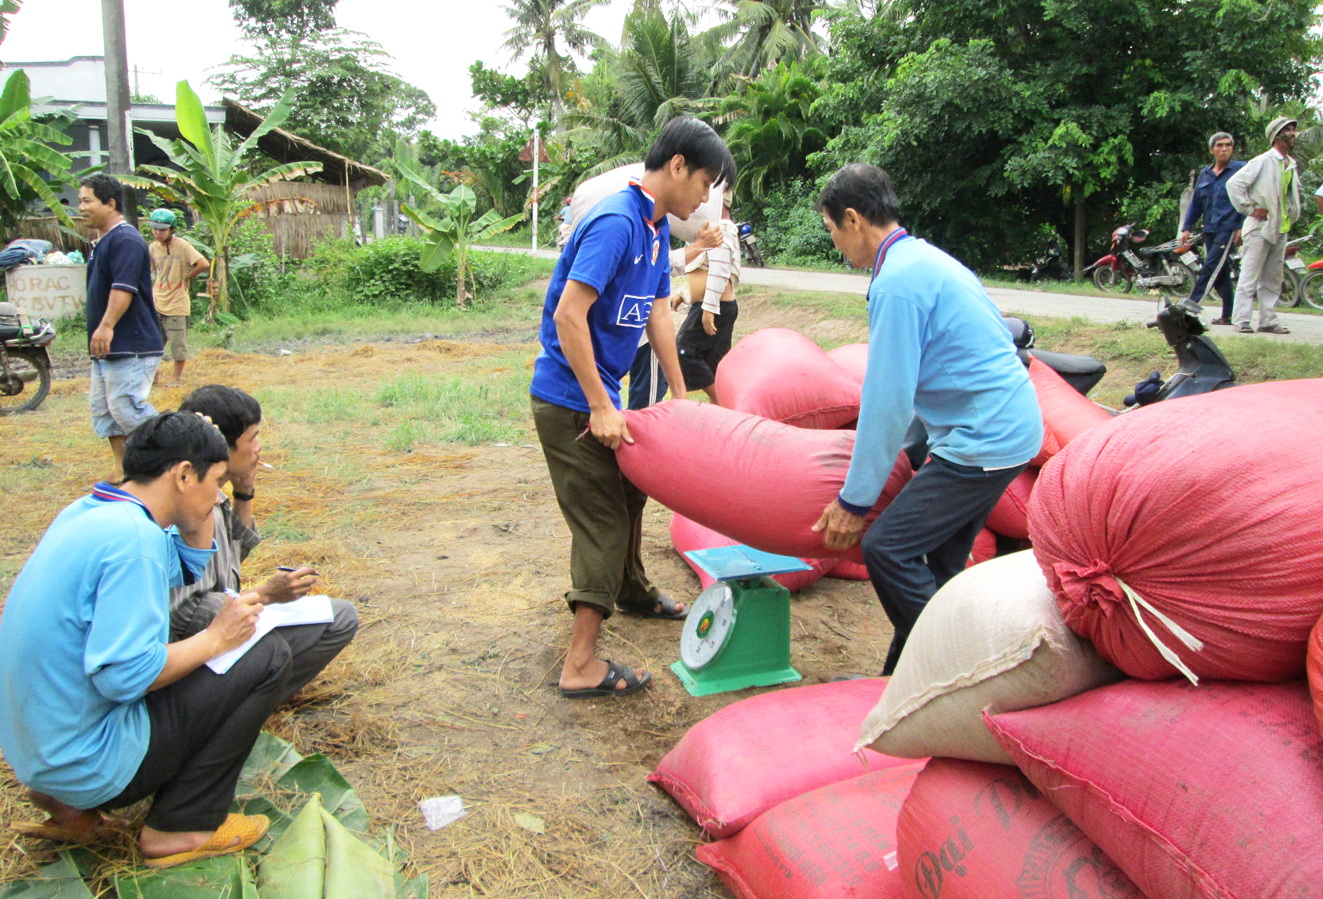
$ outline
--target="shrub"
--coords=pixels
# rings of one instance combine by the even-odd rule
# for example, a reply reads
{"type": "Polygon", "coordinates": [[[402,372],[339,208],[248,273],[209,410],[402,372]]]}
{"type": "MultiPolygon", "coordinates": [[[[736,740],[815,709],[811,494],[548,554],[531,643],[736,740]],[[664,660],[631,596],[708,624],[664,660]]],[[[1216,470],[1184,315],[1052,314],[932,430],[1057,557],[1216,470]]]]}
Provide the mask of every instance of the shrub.
{"type": "Polygon", "coordinates": [[[821,214],[814,209],[819,190],[815,182],[809,179],[795,179],[783,189],[769,194],[762,210],[762,219],[758,237],[765,253],[775,261],[788,262],[798,260],[832,262],[839,263],[841,259],[823,225],[821,214]]]}

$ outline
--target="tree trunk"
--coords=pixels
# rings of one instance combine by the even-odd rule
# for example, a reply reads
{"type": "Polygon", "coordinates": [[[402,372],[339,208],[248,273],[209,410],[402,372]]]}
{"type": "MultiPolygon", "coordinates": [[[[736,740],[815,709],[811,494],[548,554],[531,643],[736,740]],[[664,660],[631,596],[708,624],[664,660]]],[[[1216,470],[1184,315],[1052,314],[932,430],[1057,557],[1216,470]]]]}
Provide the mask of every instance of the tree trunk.
{"type": "Polygon", "coordinates": [[[1077,188],[1076,193],[1074,224],[1073,271],[1075,279],[1081,278],[1085,265],[1085,256],[1087,233],[1087,222],[1083,191],[1077,188]]]}

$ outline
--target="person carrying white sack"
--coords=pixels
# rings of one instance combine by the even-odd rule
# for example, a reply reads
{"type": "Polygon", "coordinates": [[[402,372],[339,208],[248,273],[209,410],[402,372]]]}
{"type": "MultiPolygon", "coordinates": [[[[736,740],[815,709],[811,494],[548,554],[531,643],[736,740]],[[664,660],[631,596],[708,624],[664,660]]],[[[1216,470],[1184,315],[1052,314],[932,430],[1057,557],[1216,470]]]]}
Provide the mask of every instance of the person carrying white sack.
{"type": "Polygon", "coordinates": [[[735,294],[741,276],[738,227],[730,216],[731,190],[724,191],[721,218],[718,222],[706,224],[695,241],[684,248],[672,252],[673,273],[683,273],[689,276],[672,298],[672,308],[677,309],[684,302],[690,303],[690,309],[677,334],[676,342],[682,371],[690,389],[703,389],[714,404],[718,402],[715,389],[716,368],[731,347],[738,310],[735,294]]]}

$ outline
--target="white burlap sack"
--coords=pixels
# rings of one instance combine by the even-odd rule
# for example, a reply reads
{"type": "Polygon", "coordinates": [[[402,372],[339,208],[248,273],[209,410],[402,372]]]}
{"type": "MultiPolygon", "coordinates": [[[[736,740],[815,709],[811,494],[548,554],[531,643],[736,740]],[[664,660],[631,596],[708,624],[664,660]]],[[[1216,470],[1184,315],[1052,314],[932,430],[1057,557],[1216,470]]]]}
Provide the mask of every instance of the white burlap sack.
{"type": "Polygon", "coordinates": [[[947,757],[1007,764],[1012,762],[985,727],[980,717],[983,709],[996,713],[1045,705],[1121,679],[1123,675],[1068,629],[1031,550],[986,561],[957,575],[934,596],[917,621],[883,698],[865,719],[856,749],[867,745],[884,754],[903,758],[947,757]]]}
{"type": "MultiPolygon", "coordinates": [[[[638,162],[622,166],[582,182],[575,190],[571,205],[572,224],[576,225],[584,215],[605,198],[624,189],[632,176],[641,178],[644,173],[644,163],[638,162]]],[[[717,184],[712,187],[707,201],[685,221],[668,214],[672,237],[686,243],[693,242],[704,223],[720,221],[721,217],[723,185],[717,184]]]]}

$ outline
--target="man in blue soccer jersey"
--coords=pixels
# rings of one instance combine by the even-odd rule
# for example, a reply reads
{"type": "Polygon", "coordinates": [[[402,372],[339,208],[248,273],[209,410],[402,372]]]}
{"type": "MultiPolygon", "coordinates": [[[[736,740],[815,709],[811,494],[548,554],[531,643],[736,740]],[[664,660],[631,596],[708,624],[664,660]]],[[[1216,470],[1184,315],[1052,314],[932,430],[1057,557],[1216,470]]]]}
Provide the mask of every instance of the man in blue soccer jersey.
{"type": "Polygon", "coordinates": [[[533,418],[559,505],[571,533],[571,589],[565,596],[574,616],[570,643],[559,681],[561,696],[571,699],[624,696],[648,685],[651,674],[596,658],[596,646],[601,623],[618,609],[645,617],[680,619],[688,609],[657,590],[648,580],[641,558],[642,514],[647,497],[621,474],[614,453],[619,444],[633,442],[621,410],[620,384],[635,356],[641,332],[645,330],[674,397],[686,396],[667,300],[670,294],[668,213],[685,220],[706,200],[713,182],[734,183],[735,166],[728,148],[707,124],[683,116],[667,124],[646,156],[644,176],[597,205],[579,222],[565,247],[549,285],[540,330],[541,348],[530,387],[533,418]]]}

